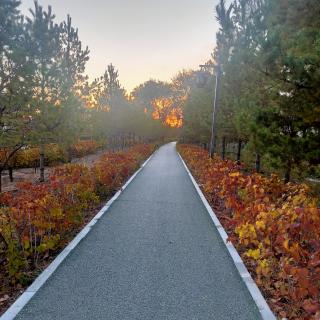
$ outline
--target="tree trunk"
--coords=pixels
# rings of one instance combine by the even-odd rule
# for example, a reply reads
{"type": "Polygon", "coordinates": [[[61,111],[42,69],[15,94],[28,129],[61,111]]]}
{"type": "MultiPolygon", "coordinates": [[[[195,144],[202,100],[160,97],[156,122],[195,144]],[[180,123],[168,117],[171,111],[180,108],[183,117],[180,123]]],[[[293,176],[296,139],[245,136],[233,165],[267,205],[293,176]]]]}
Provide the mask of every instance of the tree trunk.
{"type": "Polygon", "coordinates": [[[10,183],[11,181],[12,183],[14,179],[13,176],[13,168],[11,167],[8,168],[9,174],[10,183]]]}
{"type": "Polygon", "coordinates": [[[291,163],[289,164],[287,164],[287,166],[285,170],[285,175],[284,179],[285,178],[284,182],[286,183],[290,182],[291,176],[291,163]]]}
{"type": "Polygon", "coordinates": [[[261,159],[260,154],[256,154],[255,167],[256,172],[259,173],[261,169],[261,159]]]}
{"type": "Polygon", "coordinates": [[[2,173],[3,169],[1,167],[0,172],[0,194],[2,191],[2,173]]]}
{"type": "Polygon", "coordinates": [[[225,160],[225,156],[226,146],[226,137],[223,137],[222,142],[222,159],[225,160]]]}
{"type": "Polygon", "coordinates": [[[238,164],[240,164],[241,156],[241,152],[242,142],[239,138],[238,143],[237,154],[237,158],[236,160],[238,164]]]}
{"type": "Polygon", "coordinates": [[[44,169],[45,171],[44,164],[44,160],[45,154],[44,145],[42,142],[40,145],[40,182],[44,182],[45,178],[44,177],[44,169]]]}

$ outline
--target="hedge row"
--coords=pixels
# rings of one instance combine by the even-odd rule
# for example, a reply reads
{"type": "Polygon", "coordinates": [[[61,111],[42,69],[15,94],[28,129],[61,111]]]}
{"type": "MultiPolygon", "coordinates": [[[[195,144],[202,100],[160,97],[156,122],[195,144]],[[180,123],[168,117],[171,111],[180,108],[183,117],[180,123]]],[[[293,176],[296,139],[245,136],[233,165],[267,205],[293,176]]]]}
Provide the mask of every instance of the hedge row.
{"type": "Polygon", "coordinates": [[[249,174],[243,173],[242,167],[235,162],[217,157],[210,159],[207,152],[197,146],[183,145],[178,147],[187,164],[201,185],[209,202],[215,210],[229,235],[229,239],[234,243],[275,313],[281,318],[294,319],[320,319],[320,216],[319,199],[312,195],[307,185],[301,184],[285,183],[277,176],[266,177],[256,173],[249,174]]]}
{"type": "Polygon", "coordinates": [[[103,154],[91,168],[81,164],[67,164],[56,168],[45,183],[20,183],[18,193],[5,193],[0,196],[0,262],[1,270],[0,277],[1,289],[0,293],[4,294],[13,286],[19,284],[26,285],[36,269],[63,247],[96,209],[102,201],[111,196],[153,151],[154,147],[150,145],[138,145],[121,152],[103,154]]]}

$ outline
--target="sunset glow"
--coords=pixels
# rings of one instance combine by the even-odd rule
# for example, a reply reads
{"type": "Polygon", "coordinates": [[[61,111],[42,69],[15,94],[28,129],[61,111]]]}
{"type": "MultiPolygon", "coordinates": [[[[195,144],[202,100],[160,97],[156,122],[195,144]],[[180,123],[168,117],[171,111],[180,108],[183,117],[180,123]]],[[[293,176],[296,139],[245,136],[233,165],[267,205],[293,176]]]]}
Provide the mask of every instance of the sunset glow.
{"type": "Polygon", "coordinates": [[[183,124],[183,116],[182,109],[179,107],[175,106],[175,102],[173,98],[172,98],[162,97],[164,98],[159,98],[154,100],[152,103],[154,110],[152,114],[153,119],[157,120],[161,120],[164,124],[170,127],[180,128],[183,124]]]}

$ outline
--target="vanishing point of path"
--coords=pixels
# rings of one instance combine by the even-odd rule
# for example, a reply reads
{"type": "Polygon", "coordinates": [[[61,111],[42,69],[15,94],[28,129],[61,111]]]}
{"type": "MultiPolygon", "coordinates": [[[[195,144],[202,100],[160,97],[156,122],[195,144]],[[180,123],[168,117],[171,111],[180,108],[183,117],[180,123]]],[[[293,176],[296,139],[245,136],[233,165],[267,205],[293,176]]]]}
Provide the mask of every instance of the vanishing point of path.
{"type": "Polygon", "coordinates": [[[80,320],[84,319],[127,320],[210,320],[261,320],[258,310],[237,271],[193,185],[176,151],[174,142],[160,148],[144,168],[129,185],[106,213],[64,261],[19,314],[16,319],[45,320],[80,320]]]}

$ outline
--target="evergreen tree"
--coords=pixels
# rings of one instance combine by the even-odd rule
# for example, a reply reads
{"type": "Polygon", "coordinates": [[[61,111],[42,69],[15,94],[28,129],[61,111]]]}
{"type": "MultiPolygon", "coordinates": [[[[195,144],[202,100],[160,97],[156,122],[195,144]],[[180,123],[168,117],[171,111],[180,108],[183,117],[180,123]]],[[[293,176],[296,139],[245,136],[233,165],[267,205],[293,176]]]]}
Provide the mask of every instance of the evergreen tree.
{"type": "Polygon", "coordinates": [[[44,147],[45,143],[66,141],[66,136],[70,139],[75,136],[75,121],[78,109],[79,102],[76,97],[75,93],[76,87],[81,78],[84,71],[89,52],[87,48],[83,50],[81,43],[78,37],[78,32],[72,26],[70,16],[67,21],[59,25],[55,21],[55,17],[50,6],[46,12],[36,1],[34,10],[30,10],[32,17],[27,19],[26,29],[33,45],[32,50],[32,60],[35,67],[35,72],[32,79],[33,93],[33,99],[32,103],[35,109],[32,119],[33,131],[33,140],[35,144],[39,144],[41,148],[41,156],[40,160],[41,172],[40,181],[44,180],[44,147]]]}
{"type": "Polygon", "coordinates": [[[306,163],[317,164],[320,158],[319,151],[319,120],[317,116],[319,93],[318,75],[319,57],[317,46],[319,35],[319,2],[311,0],[306,3],[298,0],[284,1],[235,0],[227,11],[222,0],[217,9],[218,17],[221,27],[217,37],[218,43],[222,49],[223,54],[221,59],[223,68],[221,108],[219,116],[221,126],[221,121],[230,123],[237,136],[247,141],[253,152],[264,154],[270,165],[285,171],[285,180],[288,181],[293,168],[301,169],[306,163]],[[305,13],[302,18],[301,12],[305,13]]]}
{"type": "Polygon", "coordinates": [[[277,160],[277,165],[285,170],[285,180],[289,182],[292,169],[301,169],[305,164],[316,165],[320,163],[320,115],[319,117],[320,79],[319,71],[320,61],[319,49],[320,29],[320,2],[315,0],[301,1],[294,0],[288,1],[277,1],[271,0],[267,20],[268,35],[262,43],[261,62],[268,84],[272,89],[270,93],[271,99],[269,108],[259,110],[255,132],[256,136],[266,142],[266,150],[273,159],[277,160]]]}
{"type": "MultiPolygon", "coordinates": [[[[28,141],[30,137],[31,110],[30,103],[31,92],[30,83],[30,78],[34,71],[30,62],[29,50],[30,40],[25,30],[24,23],[22,18],[18,9],[19,1],[5,0],[0,0],[0,177],[3,170],[7,167],[10,160],[20,148],[22,148],[28,141]]],[[[0,192],[1,190],[1,182],[0,184],[0,192]]]]}

